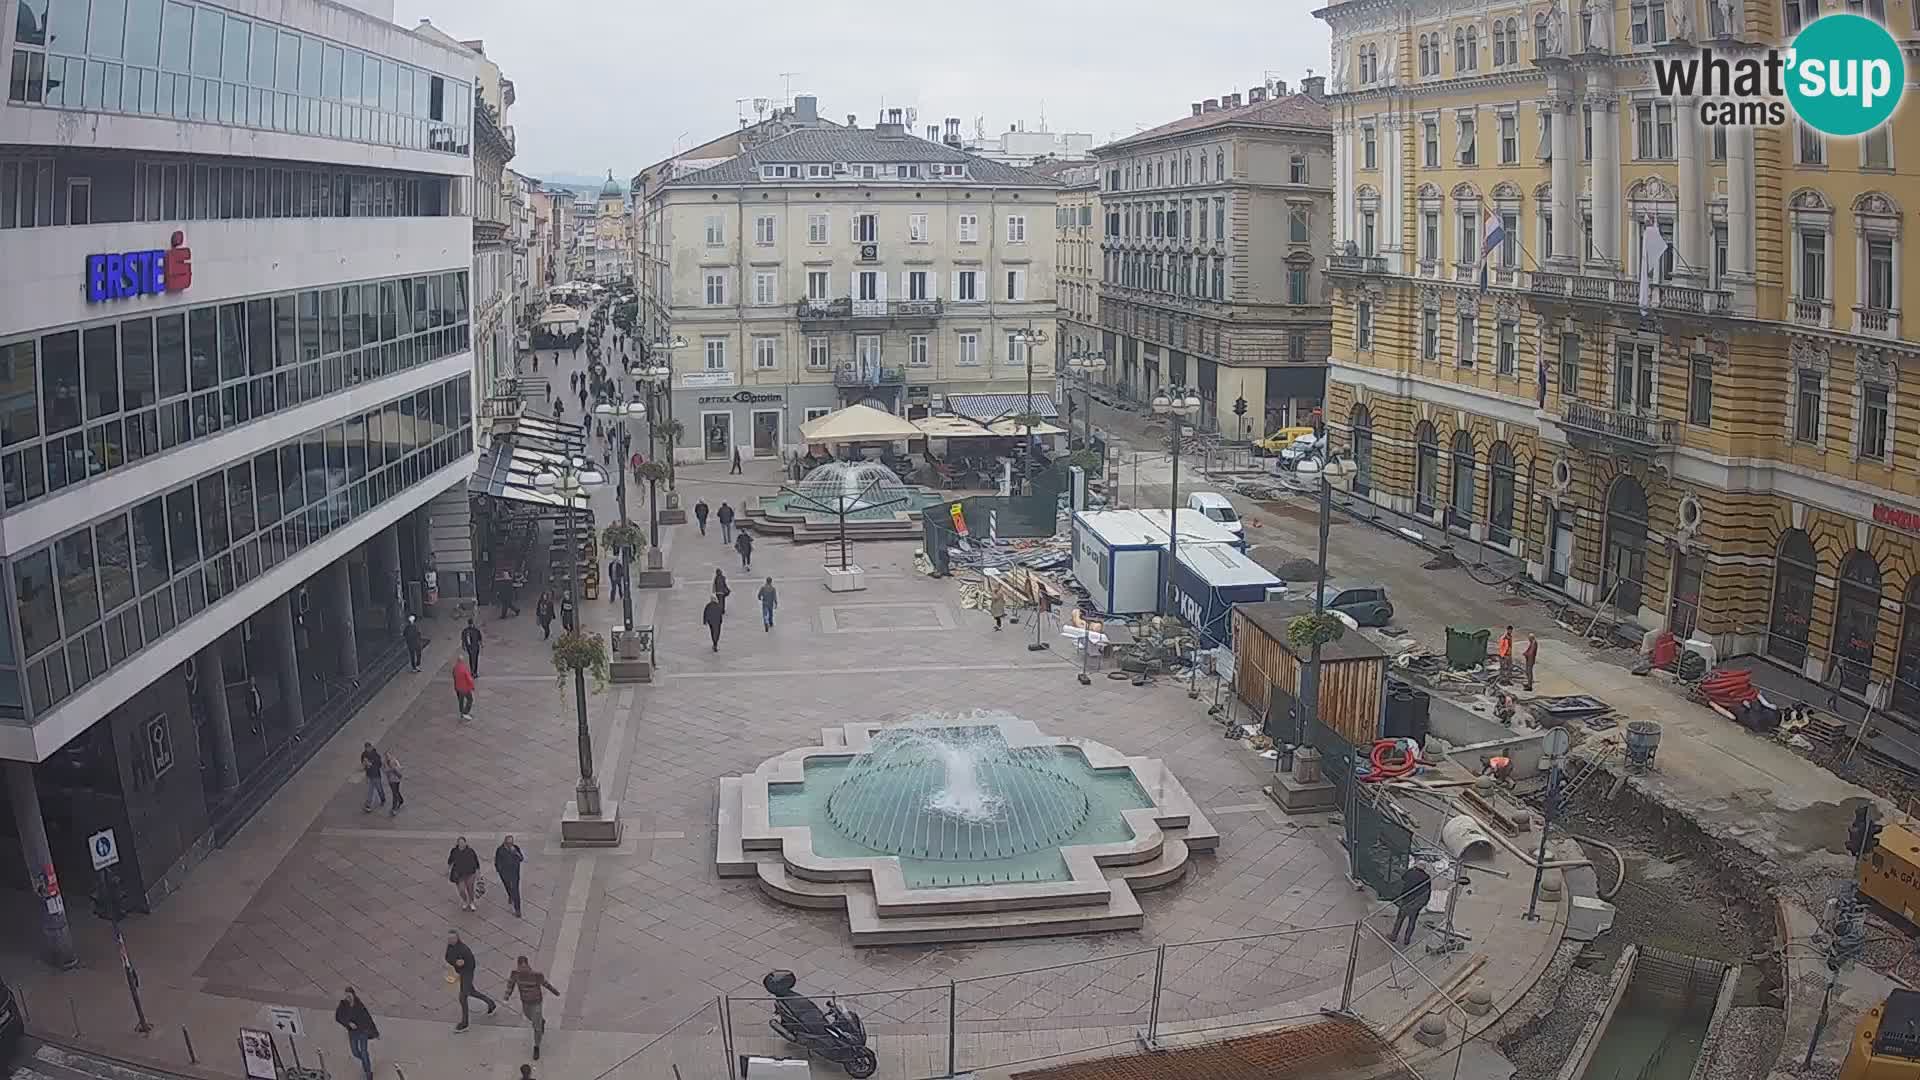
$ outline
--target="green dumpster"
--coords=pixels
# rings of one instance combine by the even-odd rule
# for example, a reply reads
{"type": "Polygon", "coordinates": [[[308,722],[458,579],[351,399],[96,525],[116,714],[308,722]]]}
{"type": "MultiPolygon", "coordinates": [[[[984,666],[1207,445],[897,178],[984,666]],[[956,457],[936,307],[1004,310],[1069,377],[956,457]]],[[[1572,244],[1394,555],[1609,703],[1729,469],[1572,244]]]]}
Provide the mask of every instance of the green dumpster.
{"type": "Polygon", "coordinates": [[[1483,628],[1473,629],[1448,627],[1446,631],[1446,658],[1449,669],[1464,670],[1478,667],[1486,660],[1490,630],[1483,628]]]}

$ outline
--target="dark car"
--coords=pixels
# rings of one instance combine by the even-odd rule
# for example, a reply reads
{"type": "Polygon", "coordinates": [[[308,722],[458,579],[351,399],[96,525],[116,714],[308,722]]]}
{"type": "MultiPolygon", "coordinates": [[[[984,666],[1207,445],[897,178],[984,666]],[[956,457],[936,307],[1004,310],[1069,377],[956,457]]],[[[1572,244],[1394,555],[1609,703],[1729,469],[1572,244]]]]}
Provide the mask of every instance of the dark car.
{"type": "MultiPolygon", "coordinates": [[[[1326,587],[1324,604],[1328,609],[1342,613],[1361,626],[1380,627],[1388,625],[1392,620],[1395,610],[1384,585],[1375,583],[1339,582],[1328,580],[1326,587]]],[[[1299,585],[1299,592],[1310,598],[1313,590],[1312,582],[1299,585]]]]}

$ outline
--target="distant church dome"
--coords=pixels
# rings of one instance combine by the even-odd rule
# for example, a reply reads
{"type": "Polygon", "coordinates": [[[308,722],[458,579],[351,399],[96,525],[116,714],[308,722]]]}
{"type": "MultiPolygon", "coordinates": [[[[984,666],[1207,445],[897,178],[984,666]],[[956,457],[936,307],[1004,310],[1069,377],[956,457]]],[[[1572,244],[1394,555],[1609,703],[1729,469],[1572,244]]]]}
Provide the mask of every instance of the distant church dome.
{"type": "Polygon", "coordinates": [[[626,193],[625,187],[615,180],[610,169],[607,181],[603,186],[600,193],[601,197],[623,198],[626,193]]]}

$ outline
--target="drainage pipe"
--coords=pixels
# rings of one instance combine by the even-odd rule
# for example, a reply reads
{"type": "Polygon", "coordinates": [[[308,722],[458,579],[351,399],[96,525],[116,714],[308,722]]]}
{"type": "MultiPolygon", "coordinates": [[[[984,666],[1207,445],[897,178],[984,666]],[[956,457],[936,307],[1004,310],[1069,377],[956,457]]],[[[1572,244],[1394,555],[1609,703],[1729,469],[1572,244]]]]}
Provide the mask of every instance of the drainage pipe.
{"type": "Polygon", "coordinates": [[[1577,834],[1567,833],[1571,838],[1578,842],[1603,848],[1615,859],[1618,870],[1617,878],[1612,886],[1600,892],[1599,898],[1604,901],[1610,901],[1624,883],[1626,867],[1623,857],[1617,848],[1603,840],[1577,834]]]}
{"type": "MultiPolygon", "coordinates": [[[[1585,858],[1550,860],[1540,863],[1534,853],[1526,851],[1515,844],[1498,828],[1488,828],[1483,830],[1485,834],[1523,862],[1528,868],[1559,869],[1568,869],[1593,866],[1592,860],[1585,858]]],[[[1427,796],[1431,801],[1420,799],[1450,815],[1462,814],[1461,809],[1446,802],[1433,793],[1400,787],[1401,781],[1382,785],[1395,790],[1400,794],[1409,797],[1427,796]]],[[[1478,821],[1478,817],[1467,812],[1478,821]]]]}

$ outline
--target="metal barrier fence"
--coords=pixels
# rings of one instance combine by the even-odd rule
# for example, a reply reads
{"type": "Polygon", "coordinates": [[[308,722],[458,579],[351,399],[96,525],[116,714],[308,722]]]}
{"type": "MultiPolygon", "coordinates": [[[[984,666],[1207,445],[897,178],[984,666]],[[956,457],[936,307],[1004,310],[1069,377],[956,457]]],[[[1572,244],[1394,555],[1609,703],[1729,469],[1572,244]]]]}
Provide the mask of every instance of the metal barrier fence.
{"type": "Polygon", "coordinates": [[[716,998],[598,1075],[593,1080],[732,1080],[735,1071],[734,1058],[727,1036],[723,999],[716,998]]]}

